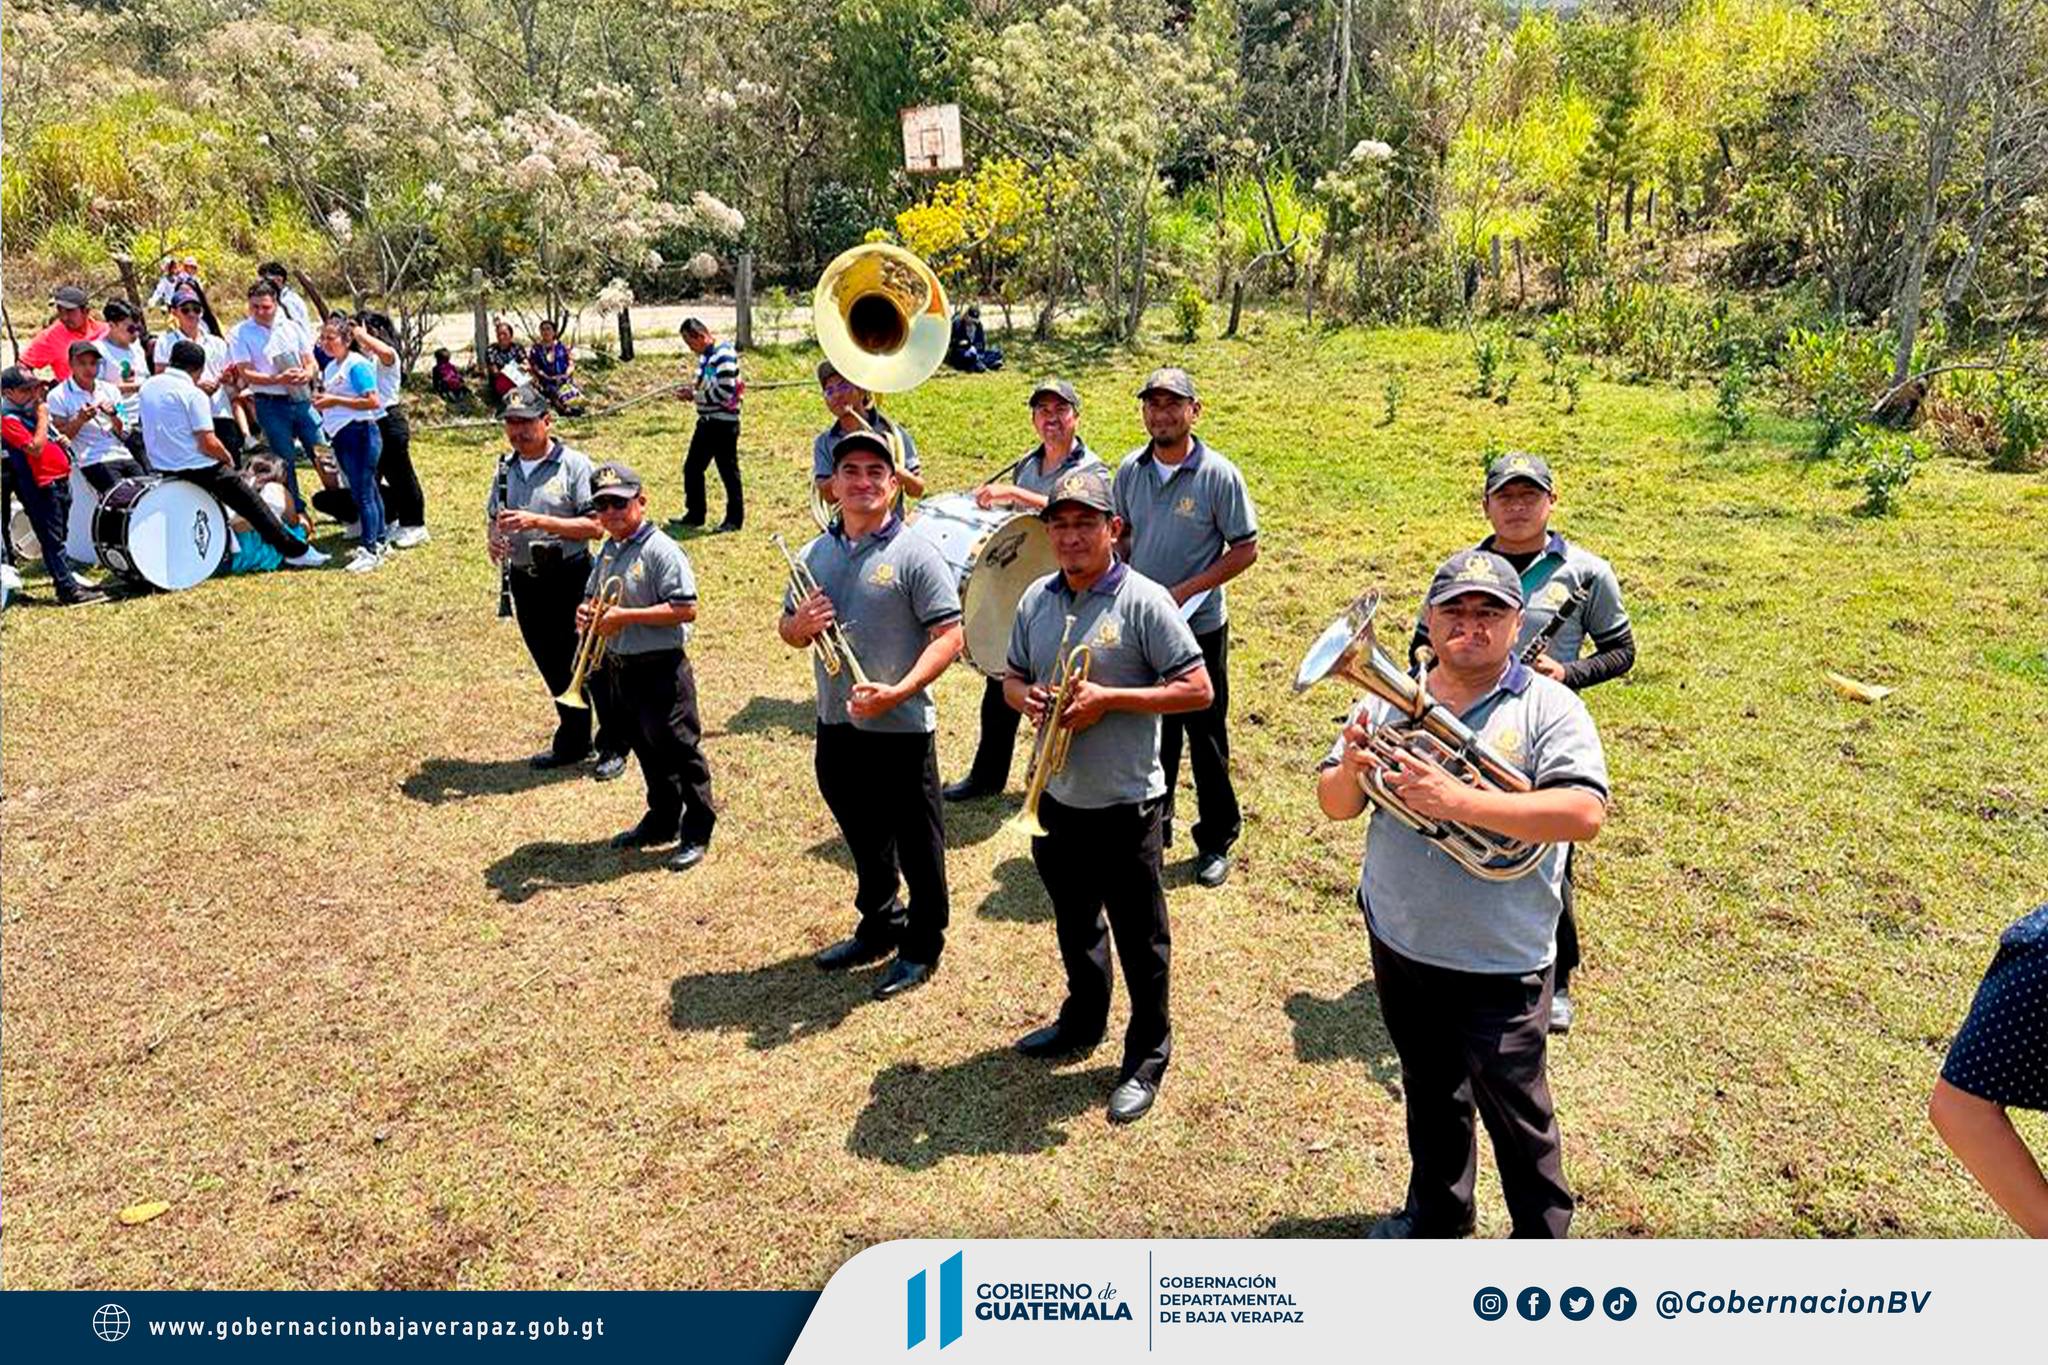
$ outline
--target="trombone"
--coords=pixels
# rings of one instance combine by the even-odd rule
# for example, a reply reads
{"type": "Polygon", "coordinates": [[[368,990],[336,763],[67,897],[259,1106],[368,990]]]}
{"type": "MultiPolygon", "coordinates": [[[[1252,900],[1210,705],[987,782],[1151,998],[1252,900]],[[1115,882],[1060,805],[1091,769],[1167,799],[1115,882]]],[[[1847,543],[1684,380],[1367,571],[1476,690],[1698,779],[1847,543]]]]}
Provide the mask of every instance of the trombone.
{"type": "MultiPolygon", "coordinates": [[[[836,620],[811,640],[811,647],[827,675],[836,678],[844,667],[850,670],[855,686],[867,686],[870,682],[846,637],[843,626],[836,620]]],[[[779,533],[771,536],[790,567],[792,593],[799,604],[820,590],[814,576],[806,565],[792,553],[779,533]]]]}
{"type": "Polygon", "coordinates": [[[563,691],[553,699],[559,705],[582,709],[588,705],[585,695],[589,674],[601,666],[608,652],[609,640],[599,632],[599,624],[609,612],[621,604],[623,596],[623,577],[613,574],[604,580],[595,601],[589,623],[581,634],[571,679],[563,691]]]}
{"type": "Polygon", "coordinates": [[[1059,650],[1060,664],[1055,691],[1047,706],[1034,746],[1027,774],[1025,802],[1019,813],[1007,822],[1007,827],[1034,838],[1048,835],[1038,816],[1040,800],[1051,777],[1065,768],[1075,733],[1062,724],[1062,714],[1077,684],[1088,680],[1093,654],[1087,645],[1067,649],[1077,618],[1070,613],[1066,618],[1059,650]]]}

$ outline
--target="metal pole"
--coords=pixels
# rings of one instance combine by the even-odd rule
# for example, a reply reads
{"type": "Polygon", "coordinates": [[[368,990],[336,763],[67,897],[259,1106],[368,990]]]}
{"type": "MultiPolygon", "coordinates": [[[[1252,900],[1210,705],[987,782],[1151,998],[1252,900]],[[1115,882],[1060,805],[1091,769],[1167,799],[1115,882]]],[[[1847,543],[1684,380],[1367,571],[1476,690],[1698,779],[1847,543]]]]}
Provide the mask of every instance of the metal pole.
{"type": "Polygon", "coordinates": [[[751,309],[753,278],[753,253],[744,251],[738,254],[735,270],[736,347],[741,350],[751,349],[753,342],[751,309]]]}

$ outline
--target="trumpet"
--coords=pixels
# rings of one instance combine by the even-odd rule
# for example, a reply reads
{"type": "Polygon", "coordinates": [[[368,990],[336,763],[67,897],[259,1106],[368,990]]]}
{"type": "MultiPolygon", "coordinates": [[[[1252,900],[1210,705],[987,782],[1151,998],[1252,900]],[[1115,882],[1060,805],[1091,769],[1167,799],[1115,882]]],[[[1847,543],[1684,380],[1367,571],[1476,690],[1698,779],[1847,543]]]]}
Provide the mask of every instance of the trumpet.
{"type": "MultiPolygon", "coordinates": [[[[1312,645],[1297,671],[1293,689],[1298,693],[1326,677],[1342,678],[1389,703],[1400,716],[1371,729],[1366,748],[1384,763],[1424,763],[1437,766],[1468,785],[1509,792],[1531,791],[1529,778],[1486,745],[1471,729],[1429,695],[1425,679],[1426,660],[1412,677],[1402,672],[1377,643],[1371,624],[1381,597],[1375,588],[1360,596],[1312,645]]],[[[1520,840],[1475,826],[1423,816],[1409,808],[1387,788],[1379,771],[1367,771],[1358,780],[1369,801],[1449,855],[1474,876],[1497,883],[1517,879],[1535,870],[1554,846],[1520,840]]]]}
{"type": "MultiPolygon", "coordinates": [[[[839,622],[835,621],[811,640],[811,647],[828,676],[836,678],[844,667],[850,671],[856,686],[866,686],[870,683],[839,622]]],[[[792,592],[798,604],[820,590],[815,578],[807,566],[792,553],[780,533],[771,536],[790,567],[792,592]]]]}
{"type": "Polygon", "coordinates": [[[1062,714],[1077,684],[1088,680],[1093,652],[1085,645],[1067,649],[1077,618],[1070,613],[1066,618],[1059,649],[1060,663],[1055,691],[1047,706],[1034,746],[1027,774],[1025,804],[1006,826],[1034,838],[1048,835],[1038,816],[1039,803],[1051,777],[1065,768],[1075,733],[1061,724],[1062,714]]]}
{"type": "Polygon", "coordinates": [[[617,574],[604,579],[595,601],[589,622],[581,634],[571,679],[563,691],[554,698],[556,704],[581,709],[588,705],[584,695],[589,674],[601,666],[608,652],[609,640],[598,631],[601,621],[614,608],[620,605],[623,597],[623,578],[617,574]]]}

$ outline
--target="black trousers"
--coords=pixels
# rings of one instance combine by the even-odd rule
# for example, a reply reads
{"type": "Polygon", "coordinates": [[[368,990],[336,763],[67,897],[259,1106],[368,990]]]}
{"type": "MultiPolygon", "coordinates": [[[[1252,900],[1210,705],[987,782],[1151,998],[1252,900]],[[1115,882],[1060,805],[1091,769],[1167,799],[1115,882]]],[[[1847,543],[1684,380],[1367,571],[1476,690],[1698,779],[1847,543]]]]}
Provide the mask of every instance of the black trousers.
{"type": "Polygon", "coordinates": [[[950,916],[940,784],[934,734],[869,732],[847,723],[817,725],[816,770],[820,790],[852,852],[857,876],[855,906],[861,915],[855,936],[869,943],[894,943],[905,961],[928,964],[938,962],[950,916]],[[897,899],[899,888],[908,888],[908,909],[897,899]]]}
{"type": "Polygon", "coordinates": [[[1474,1108],[1490,1134],[1515,1237],[1564,1237],[1575,1206],[1561,1169],[1561,1139],[1545,1074],[1551,981],[1548,969],[1518,976],[1468,973],[1422,964],[1371,938],[1374,983],[1386,1028],[1400,1059],[1411,1165],[1407,1206],[1423,1236],[1454,1237],[1472,1225],[1477,1158],[1474,1108]]]}
{"type": "Polygon", "coordinates": [[[238,468],[243,467],[245,443],[241,428],[232,415],[213,417],[213,432],[229,452],[238,468]]]}
{"type": "Polygon", "coordinates": [[[242,481],[231,468],[216,463],[197,469],[165,471],[170,475],[198,485],[210,493],[228,509],[244,518],[262,539],[286,558],[296,557],[307,549],[306,543],[290,532],[258,494],[242,481]]]}
{"type": "Polygon", "coordinates": [[[1581,964],[1580,942],[1574,912],[1573,872],[1576,844],[1567,844],[1561,890],[1562,910],[1557,931],[1557,950],[1554,973],[1554,993],[1568,993],[1571,973],[1581,964]]]}
{"type": "Polygon", "coordinates": [[[1002,679],[988,679],[980,709],[980,726],[976,752],[968,778],[975,786],[999,791],[1007,784],[1021,715],[1006,703],[1002,679]]]}
{"type": "Polygon", "coordinates": [[[740,422],[700,418],[696,421],[683,468],[685,495],[684,522],[701,524],[706,518],[706,468],[715,462],[725,493],[724,524],[737,528],[744,523],[744,502],[737,451],[740,422]]]}
{"type": "Polygon", "coordinates": [[[1167,783],[1165,822],[1171,832],[1183,741],[1185,734],[1197,796],[1198,817],[1191,834],[1199,852],[1226,854],[1242,832],[1241,812],[1229,770],[1228,712],[1229,702],[1228,665],[1229,648],[1228,623],[1197,638],[1214,690],[1213,702],[1202,711],[1162,716],[1160,756],[1167,783]]]}
{"type": "Polygon", "coordinates": [[[378,465],[378,480],[388,523],[394,526],[420,527],[425,525],[424,494],[410,456],[410,430],[404,407],[395,405],[377,421],[381,437],[381,452],[378,465]]]}
{"type": "Polygon", "coordinates": [[[1119,1081],[1135,1078],[1159,1085],[1172,1052],[1168,999],[1171,941],[1162,877],[1162,801],[1094,809],[1069,808],[1048,795],[1041,797],[1039,815],[1048,835],[1032,840],[1032,857],[1054,907],[1058,942],[1067,979],[1067,995],[1059,1014],[1060,1029],[1081,1038],[1100,1037],[1105,1029],[1111,994],[1110,937],[1114,939],[1131,1005],[1119,1081]]]}
{"type": "MultiPolygon", "coordinates": [[[[590,564],[587,555],[579,555],[564,564],[557,559],[531,573],[515,567],[510,576],[515,613],[523,640],[551,696],[559,696],[570,683],[579,640],[575,617],[582,600],[590,564]]],[[[558,722],[550,749],[558,759],[577,760],[590,752],[593,711],[609,699],[604,688],[592,686],[587,709],[556,704],[558,722]]]]}
{"type": "Polygon", "coordinates": [[[102,494],[112,489],[116,483],[128,478],[145,476],[149,471],[134,458],[116,457],[94,463],[79,466],[79,472],[91,488],[102,494]]]}
{"type": "Polygon", "coordinates": [[[24,456],[10,449],[5,456],[14,496],[21,501],[29,517],[44,562],[60,600],[67,600],[82,591],[65,555],[71,493],[68,477],[55,480],[48,487],[37,484],[24,456]]]}
{"type": "Polygon", "coordinates": [[[693,668],[682,649],[627,655],[608,652],[604,669],[608,705],[641,767],[647,790],[647,811],[642,826],[665,835],[678,832],[683,843],[708,843],[716,820],[709,767],[701,748],[701,732],[693,668]]]}

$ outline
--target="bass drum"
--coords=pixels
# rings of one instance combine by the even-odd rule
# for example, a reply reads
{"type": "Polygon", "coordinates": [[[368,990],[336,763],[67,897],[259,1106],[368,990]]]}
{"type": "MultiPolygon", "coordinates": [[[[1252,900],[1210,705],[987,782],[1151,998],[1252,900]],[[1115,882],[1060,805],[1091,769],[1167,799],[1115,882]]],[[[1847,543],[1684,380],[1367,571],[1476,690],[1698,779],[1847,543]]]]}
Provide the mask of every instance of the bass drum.
{"type": "Polygon", "coordinates": [[[978,671],[993,679],[1005,675],[1011,630],[1024,592],[1034,580],[1056,570],[1057,564],[1045,525],[1035,514],[1011,508],[982,509],[976,505],[974,492],[962,492],[923,499],[905,530],[932,543],[953,570],[963,610],[966,661],[978,671]]]}
{"type": "Polygon", "coordinates": [[[103,496],[93,518],[93,537],[99,560],[122,580],[171,592],[190,588],[210,577],[220,565],[228,544],[228,524],[220,503],[202,488],[180,479],[151,476],[121,480],[103,496]]]}

